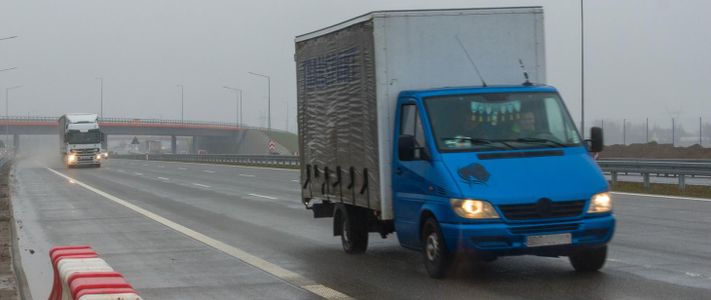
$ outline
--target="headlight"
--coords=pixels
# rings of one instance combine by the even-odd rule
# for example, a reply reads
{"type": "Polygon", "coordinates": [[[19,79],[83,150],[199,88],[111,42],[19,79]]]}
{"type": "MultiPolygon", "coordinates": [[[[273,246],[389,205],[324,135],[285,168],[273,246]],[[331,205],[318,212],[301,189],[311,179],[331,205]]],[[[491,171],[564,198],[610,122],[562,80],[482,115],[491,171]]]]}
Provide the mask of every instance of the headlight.
{"type": "Polygon", "coordinates": [[[464,218],[475,219],[495,219],[500,218],[493,206],[489,203],[485,201],[466,199],[451,199],[450,202],[454,211],[460,216],[464,218]]]}
{"type": "Polygon", "coordinates": [[[68,161],[71,162],[76,161],[77,158],[76,155],[73,154],[68,156],[68,161]]]}
{"type": "Polygon", "coordinates": [[[95,157],[96,160],[100,160],[102,156],[101,154],[97,154],[95,157]]]}
{"type": "Polygon", "coordinates": [[[587,213],[603,213],[612,211],[612,199],[610,193],[606,192],[602,192],[604,193],[599,193],[592,196],[590,201],[590,205],[587,213]]]}

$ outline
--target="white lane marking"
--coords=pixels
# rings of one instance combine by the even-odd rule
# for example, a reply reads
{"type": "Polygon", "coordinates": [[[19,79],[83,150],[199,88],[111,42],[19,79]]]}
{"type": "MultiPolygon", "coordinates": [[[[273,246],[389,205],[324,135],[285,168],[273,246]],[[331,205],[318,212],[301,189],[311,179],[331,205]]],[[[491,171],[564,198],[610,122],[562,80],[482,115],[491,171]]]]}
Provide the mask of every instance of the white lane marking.
{"type": "Polygon", "coordinates": [[[711,202],[711,199],[703,198],[688,197],[674,196],[661,195],[645,194],[638,193],[616,192],[612,192],[612,194],[626,195],[635,196],[646,197],[659,198],[670,199],[683,200],[698,201],[711,202]]]}
{"type": "Polygon", "coordinates": [[[182,170],[187,170],[187,169],[183,167],[180,167],[177,169],[182,170]]]}
{"type": "Polygon", "coordinates": [[[186,227],[117,197],[81,182],[50,168],[46,169],[59,176],[69,180],[84,188],[153,220],[189,237],[205,244],[213,248],[236,258],[254,267],[296,286],[313,293],[326,299],[353,299],[353,298],[336,290],[317,283],[301,275],[264,260],[241,249],[232,246],[186,227]]]}
{"type": "Polygon", "coordinates": [[[249,193],[251,194],[247,194],[250,196],[262,198],[264,198],[272,200],[276,200],[278,198],[264,195],[249,193]]]}
{"type": "Polygon", "coordinates": [[[149,165],[147,164],[143,164],[144,165],[141,165],[145,167],[149,165]]]}
{"type": "Polygon", "coordinates": [[[137,172],[133,173],[138,176],[142,176],[144,174],[137,172]]]}
{"type": "Polygon", "coordinates": [[[297,180],[290,180],[293,182],[297,182],[297,183],[301,181],[297,180]]]}
{"type": "Polygon", "coordinates": [[[158,165],[158,168],[164,168],[166,167],[162,165],[158,165]]]}
{"type": "Polygon", "coordinates": [[[212,174],[216,172],[212,170],[203,170],[203,172],[207,173],[211,173],[212,174]]]}
{"type": "Polygon", "coordinates": [[[159,179],[167,181],[171,179],[164,177],[156,177],[159,179]]]}
{"type": "Polygon", "coordinates": [[[239,174],[239,176],[246,177],[256,177],[255,175],[247,174],[239,174]]]}
{"type": "Polygon", "coordinates": [[[193,185],[205,188],[211,188],[211,186],[206,185],[198,183],[192,183],[193,185]]]}

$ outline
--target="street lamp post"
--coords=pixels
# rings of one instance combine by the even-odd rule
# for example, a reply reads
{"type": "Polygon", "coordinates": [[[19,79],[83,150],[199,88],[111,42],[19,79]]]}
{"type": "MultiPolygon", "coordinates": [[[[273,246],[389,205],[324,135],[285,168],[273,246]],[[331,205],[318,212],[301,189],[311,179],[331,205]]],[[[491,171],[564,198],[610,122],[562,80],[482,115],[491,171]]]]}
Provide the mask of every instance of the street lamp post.
{"type": "Polygon", "coordinates": [[[96,78],[99,82],[99,86],[100,90],[99,92],[100,100],[100,118],[103,119],[103,77],[98,77],[96,78]]]}
{"type": "Polygon", "coordinates": [[[584,0],[580,0],[580,20],[581,24],[580,28],[581,32],[581,129],[581,133],[584,140],[585,137],[585,116],[584,87],[584,39],[584,13],[583,15],[584,10],[584,6],[583,4],[584,0]]]}
{"type": "Polygon", "coordinates": [[[177,86],[180,90],[181,104],[181,123],[184,123],[184,87],[182,84],[178,84],[177,86]]]}
{"type": "Polygon", "coordinates": [[[247,72],[250,74],[256,76],[262,77],[267,79],[268,87],[268,110],[267,115],[268,133],[271,133],[271,107],[270,94],[271,90],[270,86],[270,76],[262,74],[251,72],[247,72]]]}
{"type": "Polygon", "coordinates": [[[9,91],[15,89],[22,87],[21,85],[19,85],[15,86],[9,87],[5,89],[5,96],[6,100],[5,107],[5,127],[6,143],[9,144],[9,95],[9,91]]]}
{"type": "Polygon", "coordinates": [[[223,88],[230,90],[235,92],[235,97],[239,97],[236,101],[236,125],[240,127],[242,127],[242,121],[243,123],[242,114],[242,96],[243,90],[241,89],[231,87],[227,86],[223,86],[223,88]]]}

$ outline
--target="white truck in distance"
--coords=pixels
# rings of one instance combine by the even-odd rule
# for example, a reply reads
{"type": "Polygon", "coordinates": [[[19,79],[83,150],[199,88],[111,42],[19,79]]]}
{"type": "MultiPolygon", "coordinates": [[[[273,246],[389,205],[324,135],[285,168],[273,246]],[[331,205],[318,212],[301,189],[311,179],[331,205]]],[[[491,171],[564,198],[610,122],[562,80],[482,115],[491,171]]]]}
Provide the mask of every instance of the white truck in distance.
{"type": "Polygon", "coordinates": [[[68,168],[83,165],[87,165],[97,167],[101,167],[101,160],[102,134],[99,127],[97,114],[90,114],[76,113],[74,114],[66,114],[60,117],[58,121],[60,148],[60,153],[62,160],[68,168]]]}

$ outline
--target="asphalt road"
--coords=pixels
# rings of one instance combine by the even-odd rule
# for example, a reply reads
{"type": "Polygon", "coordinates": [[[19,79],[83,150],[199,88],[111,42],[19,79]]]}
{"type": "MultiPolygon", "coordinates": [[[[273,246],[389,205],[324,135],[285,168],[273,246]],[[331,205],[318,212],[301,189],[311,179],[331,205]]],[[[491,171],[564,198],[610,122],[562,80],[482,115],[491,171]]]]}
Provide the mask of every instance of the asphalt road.
{"type": "Polygon", "coordinates": [[[22,262],[34,299],[44,299],[48,293],[51,274],[46,252],[52,245],[90,244],[116,269],[124,274],[146,299],[309,299],[317,296],[294,283],[264,271],[144,216],[50,171],[49,167],[112,197],[123,200],[178,224],[312,281],[358,299],[461,299],[484,298],[525,299],[709,299],[711,291],[711,202],[643,196],[615,195],[615,208],[618,225],[605,268],[594,274],[575,274],[566,258],[506,257],[490,263],[460,263],[445,280],[432,280],[426,274],[419,253],[401,248],[394,236],[384,239],[372,233],[368,253],[360,256],[350,256],[342,252],[339,239],[331,235],[331,219],[315,219],[300,204],[296,171],[211,165],[121,160],[108,160],[101,169],[65,169],[58,165],[46,165],[26,159],[15,166],[13,185],[13,204],[20,231],[22,262]]]}

